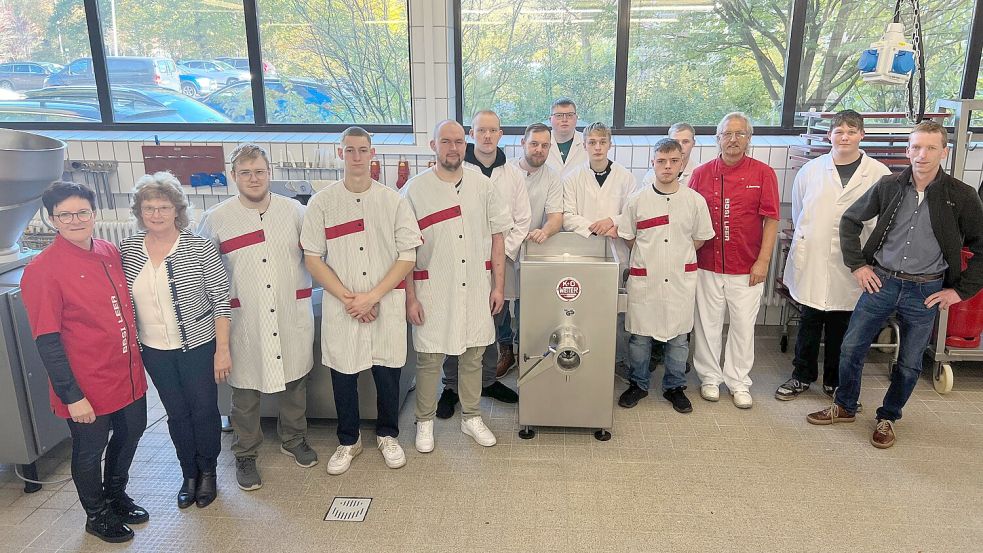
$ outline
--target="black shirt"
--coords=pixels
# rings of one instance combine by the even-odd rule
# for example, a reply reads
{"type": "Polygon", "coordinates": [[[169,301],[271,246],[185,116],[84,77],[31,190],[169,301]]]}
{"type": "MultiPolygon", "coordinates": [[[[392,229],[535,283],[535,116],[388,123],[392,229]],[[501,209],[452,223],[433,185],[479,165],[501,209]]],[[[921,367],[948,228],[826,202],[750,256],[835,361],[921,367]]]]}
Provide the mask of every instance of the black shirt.
{"type": "Polygon", "coordinates": [[[863,154],[858,159],[853,162],[844,165],[834,164],[840,177],[842,187],[845,187],[849,182],[858,169],[863,159],[863,154]]]}
{"type": "Polygon", "coordinates": [[[608,159],[606,167],[602,172],[594,172],[595,177],[600,187],[602,187],[607,177],[610,175],[612,166],[612,161],[608,159]]]}

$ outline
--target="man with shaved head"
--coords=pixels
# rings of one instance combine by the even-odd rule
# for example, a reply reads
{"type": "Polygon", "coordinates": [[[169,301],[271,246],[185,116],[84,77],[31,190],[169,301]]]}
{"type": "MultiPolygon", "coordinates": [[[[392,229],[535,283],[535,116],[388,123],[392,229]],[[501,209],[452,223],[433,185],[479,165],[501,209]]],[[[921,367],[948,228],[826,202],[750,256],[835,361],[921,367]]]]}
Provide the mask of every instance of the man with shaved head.
{"type": "Polygon", "coordinates": [[[481,360],[486,346],[496,341],[493,319],[503,308],[505,281],[505,236],[512,228],[512,218],[491,180],[478,171],[463,166],[466,149],[465,130],[457,121],[446,120],[436,125],[430,145],[437,158],[437,164],[410,180],[401,191],[413,210],[423,236],[423,244],[418,248],[415,269],[406,280],[406,312],[413,329],[414,348],[417,353],[416,448],[422,453],[431,452],[435,447],[433,429],[441,367],[447,354],[458,356],[458,391],[462,407],[461,431],[483,446],[495,446],[496,438],[483,422],[479,410],[481,391],[481,360]]]}

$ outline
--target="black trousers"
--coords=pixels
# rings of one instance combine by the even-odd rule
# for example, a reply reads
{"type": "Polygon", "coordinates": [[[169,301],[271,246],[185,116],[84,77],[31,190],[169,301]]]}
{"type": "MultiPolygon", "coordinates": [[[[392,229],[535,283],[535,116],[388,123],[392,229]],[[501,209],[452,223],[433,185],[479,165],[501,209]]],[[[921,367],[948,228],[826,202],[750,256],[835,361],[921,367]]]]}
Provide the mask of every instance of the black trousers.
{"type": "Polygon", "coordinates": [[[156,387],[168,417],[168,429],[185,478],[197,478],[201,472],[215,472],[218,456],[221,450],[221,418],[217,403],[217,386],[214,379],[214,357],[216,346],[214,340],[186,352],[179,350],[158,350],[144,346],[142,353],[144,364],[156,387]]]}
{"type": "MultiPolygon", "coordinates": [[[[358,441],[359,435],[360,420],[357,384],[359,374],[344,374],[332,369],[331,374],[334,399],[338,417],[337,435],[341,445],[353,445],[358,441]]],[[[377,394],[377,408],[376,435],[380,437],[398,437],[399,389],[401,369],[376,365],[371,368],[377,394]]]]}
{"type": "Polygon", "coordinates": [[[804,383],[814,383],[818,378],[818,355],[824,332],[825,336],[823,368],[823,385],[837,387],[839,382],[839,363],[841,346],[850,321],[852,311],[823,311],[802,305],[795,350],[793,377],[804,383]]]}
{"type": "Polygon", "coordinates": [[[103,509],[107,501],[124,493],[129,477],[129,470],[139,441],[146,427],[147,419],[146,396],[112,413],[96,417],[94,422],[86,424],[67,421],[72,437],[72,449],[71,472],[81,504],[88,515],[95,515],[103,509]],[[104,470],[101,462],[105,451],[104,470]]]}

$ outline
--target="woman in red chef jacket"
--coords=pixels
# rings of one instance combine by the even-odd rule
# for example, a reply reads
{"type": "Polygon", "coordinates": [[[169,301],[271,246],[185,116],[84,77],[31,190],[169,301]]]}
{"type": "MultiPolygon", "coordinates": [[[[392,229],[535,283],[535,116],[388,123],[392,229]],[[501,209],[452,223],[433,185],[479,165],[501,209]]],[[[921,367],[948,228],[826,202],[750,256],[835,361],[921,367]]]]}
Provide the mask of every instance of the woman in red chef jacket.
{"type": "Polygon", "coordinates": [[[146,424],[146,379],[136,338],[134,312],[118,249],[111,243],[92,237],[95,218],[93,191],[77,183],[55,182],[43,193],[42,203],[58,233],[54,242],[26,266],[21,285],[33,335],[50,380],[52,408],[57,415],[67,420],[72,436],[72,475],[81,503],[87,514],[86,531],[110,543],[124,542],[134,537],[129,525],[149,521],[149,514],[125,493],[129,469],[146,424]],[[101,459],[105,452],[105,470],[101,471],[101,459]]]}

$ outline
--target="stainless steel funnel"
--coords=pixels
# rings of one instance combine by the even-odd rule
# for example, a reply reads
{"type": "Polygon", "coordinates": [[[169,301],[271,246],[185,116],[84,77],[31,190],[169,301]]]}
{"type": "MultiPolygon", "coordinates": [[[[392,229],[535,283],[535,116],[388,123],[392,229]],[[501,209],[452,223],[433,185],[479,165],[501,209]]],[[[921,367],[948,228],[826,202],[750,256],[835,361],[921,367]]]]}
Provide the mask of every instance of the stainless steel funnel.
{"type": "Polygon", "coordinates": [[[17,254],[19,250],[17,242],[29,222],[41,205],[41,194],[50,183],[61,178],[63,172],[66,144],[62,141],[39,135],[6,129],[0,129],[0,259],[17,254]]]}

